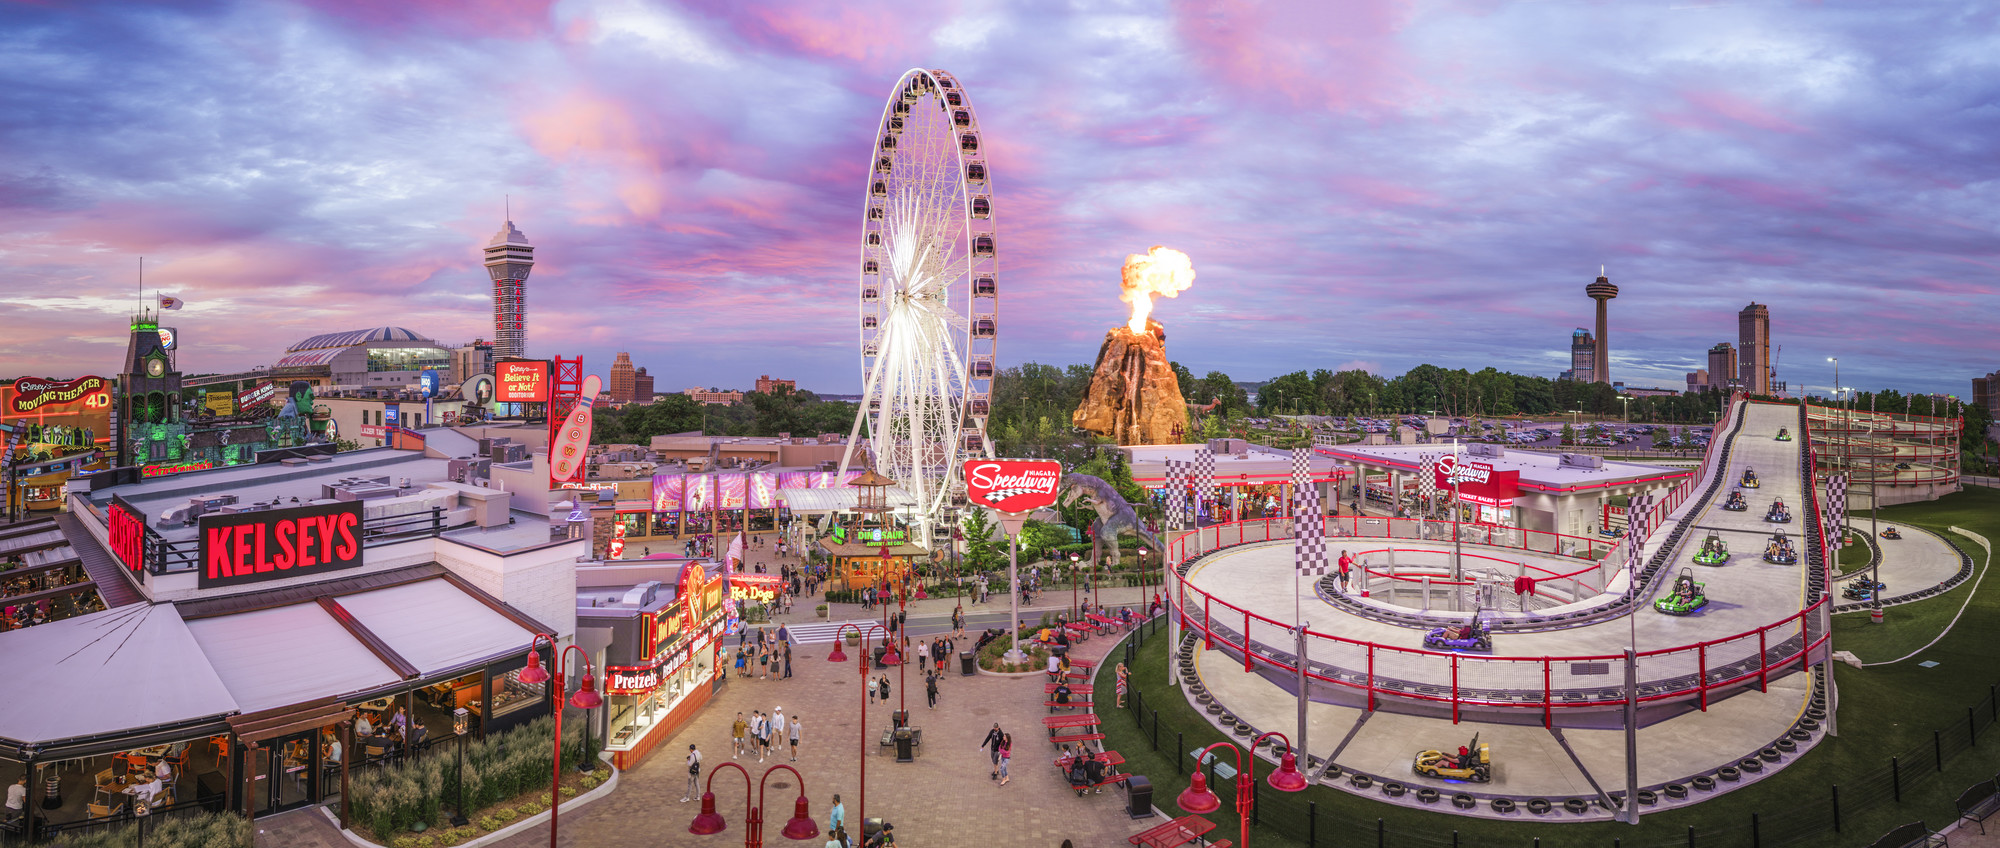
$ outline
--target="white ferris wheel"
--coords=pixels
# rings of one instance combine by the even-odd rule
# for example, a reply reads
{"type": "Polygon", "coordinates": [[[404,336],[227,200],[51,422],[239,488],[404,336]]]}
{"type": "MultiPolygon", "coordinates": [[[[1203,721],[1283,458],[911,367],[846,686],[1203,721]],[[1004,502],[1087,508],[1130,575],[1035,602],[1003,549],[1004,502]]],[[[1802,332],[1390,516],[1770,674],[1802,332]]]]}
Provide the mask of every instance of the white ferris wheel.
{"type": "MultiPolygon", "coordinates": [[[[859,282],[859,331],[864,392],[849,444],[857,447],[864,432],[878,472],[890,477],[915,499],[911,530],[926,548],[962,492],[961,467],[965,458],[992,454],[985,432],[997,346],[997,258],[987,145],[966,93],[955,78],[940,69],[906,71],[891,92],[878,126],[864,195],[859,282]]],[[[851,446],[842,470],[854,460],[851,446]]]]}

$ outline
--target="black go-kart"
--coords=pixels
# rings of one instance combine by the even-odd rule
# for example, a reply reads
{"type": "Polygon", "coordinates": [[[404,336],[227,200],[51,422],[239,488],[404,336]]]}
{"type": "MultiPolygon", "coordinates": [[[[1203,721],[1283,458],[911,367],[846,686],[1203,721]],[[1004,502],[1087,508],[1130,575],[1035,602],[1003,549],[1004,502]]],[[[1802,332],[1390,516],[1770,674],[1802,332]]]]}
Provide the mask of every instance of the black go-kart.
{"type": "Polygon", "coordinates": [[[1492,649],[1492,633],[1476,612],[1468,625],[1458,625],[1432,629],[1423,637],[1423,646],[1427,649],[1483,652],[1490,653],[1492,649]]]}
{"type": "Polygon", "coordinates": [[[1798,563],[1798,555],[1789,538],[1782,535],[1773,537],[1767,545],[1763,555],[1765,561],[1776,564],[1790,565],[1798,563]]]}
{"type": "Polygon", "coordinates": [[[1744,495],[1741,490],[1732,490],[1721,507],[1726,510],[1743,512],[1748,510],[1747,499],[1744,495]]]}
{"type": "Polygon", "coordinates": [[[1774,502],[1767,511],[1764,521],[1774,523],[1790,523],[1793,516],[1781,499],[1774,502]]]}
{"type": "Polygon", "coordinates": [[[1881,592],[1886,590],[1886,584],[1880,581],[1861,578],[1847,584],[1843,587],[1842,596],[1850,600],[1867,601],[1872,600],[1881,592]]]}

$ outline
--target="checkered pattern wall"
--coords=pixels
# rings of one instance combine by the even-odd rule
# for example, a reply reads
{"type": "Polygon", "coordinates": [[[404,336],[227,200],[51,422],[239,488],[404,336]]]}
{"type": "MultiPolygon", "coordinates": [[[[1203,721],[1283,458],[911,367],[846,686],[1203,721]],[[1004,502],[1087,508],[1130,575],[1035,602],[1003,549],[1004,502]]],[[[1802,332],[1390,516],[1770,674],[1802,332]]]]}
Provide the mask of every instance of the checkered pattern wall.
{"type": "Polygon", "coordinates": [[[1325,575],[1328,569],[1328,556],[1324,521],[1321,504],[1317,488],[1309,483],[1294,489],[1294,515],[1295,567],[1301,573],[1307,575],[1325,575]]]}
{"type": "Polygon", "coordinates": [[[1421,457],[1421,464],[1418,474],[1418,490],[1421,501],[1427,508],[1434,501],[1437,489],[1435,481],[1436,463],[1436,456],[1424,453],[1421,457]]]}
{"type": "Polygon", "coordinates": [[[1184,529],[1189,526],[1189,505],[1187,497],[1187,472],[1186,463],[1168,458],[1166,462],[1166,481],[1167,495],[1166,516],[1170,526],[1175,529],[1184,529]]]}
{"type": "Polygon", "coordinates": [[[1194,485],[1201,504],[1213,504],[1215,497],[1215,460],[1213,450],[1205,446],[1197,450],[1193,463],[1194,485]]]}
{"type": "Polygon", "coordinates": [[[1652,528],[1652,509],[1655,499],[1653,495],[1635,495],[1630,500],[1627,513],[1628,517],[1627,547],[1628,553],[1627,569],[1633,585],[1636,586],[1636,576],[1642,566],[1643,548],[1652,528]]]}
{"type": "Polygon", "coordinates": [[[1847,475],[1833,475],[1827,479],[1827,495],[1824,510],[1826,517],[1822,531],[1830,546],[1837,550],[1843,542],[1843,531],[1846,515],[1847,475]]]}

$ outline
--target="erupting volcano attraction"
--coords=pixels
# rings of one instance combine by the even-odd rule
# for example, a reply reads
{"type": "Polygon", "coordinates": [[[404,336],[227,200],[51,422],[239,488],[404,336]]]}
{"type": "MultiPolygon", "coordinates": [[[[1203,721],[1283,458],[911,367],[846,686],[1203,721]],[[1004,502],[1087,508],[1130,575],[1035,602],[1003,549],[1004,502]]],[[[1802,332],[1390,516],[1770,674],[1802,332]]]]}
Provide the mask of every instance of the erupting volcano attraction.
{"type": "Polygon", "coordinates": [[[1084,399],[1072,415],[1073,426],[1115,439],[1121,445],[1174,444],[1186,439],[1188,410],[1164,347],[1166,335],[1162,324],[1150,318],[1155,294],[1173,298],[1191,286],[1195,276],[1189,256],[1176,250],[1155,245],[1145,254],[1129,254],[1121,270],[1121,299],[1132,306],[1127,325],[1109,330],[1097,358],[1093,376],[1084,399]]]}

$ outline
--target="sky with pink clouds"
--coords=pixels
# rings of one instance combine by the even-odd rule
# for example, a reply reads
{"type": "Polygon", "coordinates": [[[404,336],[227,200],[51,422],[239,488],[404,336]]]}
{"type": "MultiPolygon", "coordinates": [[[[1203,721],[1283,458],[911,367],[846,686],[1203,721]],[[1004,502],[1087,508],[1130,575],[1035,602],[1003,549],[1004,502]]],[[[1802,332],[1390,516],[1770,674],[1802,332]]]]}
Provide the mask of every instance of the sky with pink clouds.
{"type": "Polygon", "coordinates": [[[1824,393],[1836,355],[1848,384],[1969,394],[1969,378],[2000,368],[2000,7],[1990,3],[1500,2],[894,0],[575,0],[224,2],[0,1],[0,375],[68,376],[116,369],[144,255],[147,287],[181,295],[184,371],[231,371],[275,361],[287,345],[316,333],[393,323],[454,344],[492,335],[490,292],[479,249],[501,224],[504,196],[538,253],[528,292],[530,356],[580,355],[600,374],[620,350],[655,374],[659,389],[748,385],[767,372],[825,393],[859,392],[856,285],[863,183],[877,120],[894,81],[911,66],[951,70],[975,104],[992,164],[1001,261],[1001,364],[1087,362],[1124,312],[1116,281],[1123,256],[1163,243],[1194,258],[1195,287],[1156,308],[1177,361],[1251,380],[1307,368],[1365,367],[1393,375],[1421,362],[1552,376],[1566,366],[1569,331],[1593,320],[1583,289],[1603,264],[1623,293],[1612,305],[1612,376],[1637,385],[1678,386],[1751,300],[1770,304],[1780,379],[1824,393]]]}

